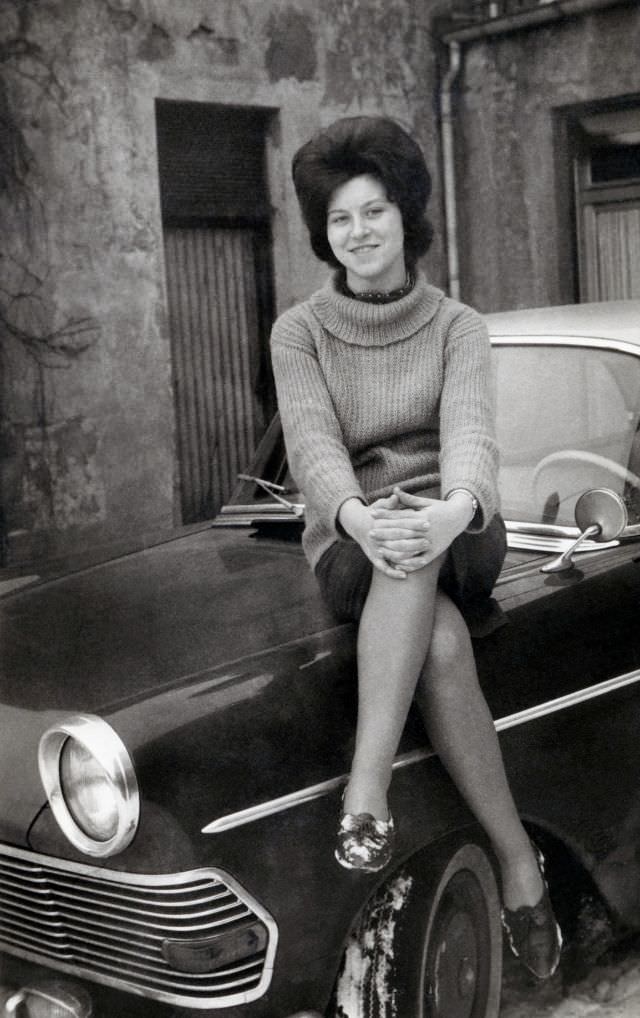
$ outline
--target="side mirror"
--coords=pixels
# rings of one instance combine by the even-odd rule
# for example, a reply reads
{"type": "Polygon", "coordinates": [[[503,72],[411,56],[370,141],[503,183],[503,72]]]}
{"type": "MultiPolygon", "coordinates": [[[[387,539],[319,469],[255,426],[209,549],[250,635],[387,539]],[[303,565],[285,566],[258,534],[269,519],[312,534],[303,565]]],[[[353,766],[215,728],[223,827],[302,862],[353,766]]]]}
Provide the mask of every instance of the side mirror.
{"type": "Polygon", "coordinates": [[[575,509],[576,524],[581,532],[576,541],[564,552],[551,562],[541,567],[541,572],[552,573],[570,570],[574,566],[573,553],[585,539],[591,539],[599,543],[614,541],[623,532],[628,523],[627,509],[621,496],[609,489],[600,488],[586,491],[577,501],[575,509]]]}

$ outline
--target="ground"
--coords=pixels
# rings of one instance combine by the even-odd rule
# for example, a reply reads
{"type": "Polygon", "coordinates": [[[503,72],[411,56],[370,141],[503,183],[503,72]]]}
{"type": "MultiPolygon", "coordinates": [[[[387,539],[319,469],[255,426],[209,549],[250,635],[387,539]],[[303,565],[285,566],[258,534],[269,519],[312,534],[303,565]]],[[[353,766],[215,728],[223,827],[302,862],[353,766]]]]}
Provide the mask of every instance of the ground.
{"type": "Polygon", "coordinates": [[[566,977],[561,971],[546,984],[536,985],[510,958],[505,957],[504,989],[500,1018],[640,1018],[640,939],[636,938],[612,949],[593,965],[584,977],[566,985],[566,977]]]}

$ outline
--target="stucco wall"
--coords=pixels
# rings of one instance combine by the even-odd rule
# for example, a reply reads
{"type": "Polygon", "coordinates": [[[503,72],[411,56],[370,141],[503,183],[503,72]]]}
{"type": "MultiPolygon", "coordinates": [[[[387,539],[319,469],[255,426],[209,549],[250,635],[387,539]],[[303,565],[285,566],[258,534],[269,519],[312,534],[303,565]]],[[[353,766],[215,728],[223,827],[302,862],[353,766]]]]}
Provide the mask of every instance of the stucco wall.
{"type": "Polygon", "coordinates": [[[567,206],[571,199],[571,167],[554,126],[554,112],[572,105],[640,93],[640,9],[635,2],[556,23],[468,44],[464,51],[464,68],[457,97],[457,184],[460,203],[460,249],[463,298],[484,311],[568,302],[575,300],[575,280],[567,206]]]}
{"type": "MultiPolygon", "coordinates": [[[[388,112],[416,131],[435,165],[437,152],[434,60],[426,23],[429,5],[403,0],[233,0],[110,0],[3,0],[1,110],[9,138],[0,167],[1,250],[4,273],[0,303],[2,411],[0,422],[0,470],[9,560],[35,559],[130,538],[179,525],[170,348],[167,324],[154,114],[155,98],[267,107],[276,111],[269,147],[269,174],[273,219],[276,302],[279,310],[305,295],[326,273],[310,255],[287,175],[292,152],[320,125],[352,112],[388,112]]],[[[430,259],[434,279],[440,279],[441,249],[437,244],[430,259]]]]}

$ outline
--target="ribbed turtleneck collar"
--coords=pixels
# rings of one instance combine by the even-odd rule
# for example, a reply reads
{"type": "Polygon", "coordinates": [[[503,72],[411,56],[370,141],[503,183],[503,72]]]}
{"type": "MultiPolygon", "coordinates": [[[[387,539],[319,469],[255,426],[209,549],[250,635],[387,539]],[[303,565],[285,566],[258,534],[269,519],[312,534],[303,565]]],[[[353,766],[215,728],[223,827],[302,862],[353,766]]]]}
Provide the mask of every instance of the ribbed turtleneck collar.
{"type": "Polygon", "coordinates": [[[429,284],[422,273],[418,273],[414,287],[407,295],[391,303],[377,304],[359,301],[342,294],[336,287],[335,277],[331,277],[322,289],[318,290],[310,299],[312,310],[325,330],[337,338],[354,345],[369,346],[383,346],[411,337],[434,316],[440,303],[444,297],[443,291],[429,284]]]}

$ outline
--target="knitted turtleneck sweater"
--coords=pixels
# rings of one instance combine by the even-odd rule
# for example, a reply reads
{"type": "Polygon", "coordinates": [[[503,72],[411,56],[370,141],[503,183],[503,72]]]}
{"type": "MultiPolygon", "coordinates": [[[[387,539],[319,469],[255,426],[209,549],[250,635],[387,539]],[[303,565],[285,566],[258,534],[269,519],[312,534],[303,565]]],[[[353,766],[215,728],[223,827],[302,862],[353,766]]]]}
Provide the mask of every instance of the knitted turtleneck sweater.
{"type": "Polygon", "coordinates": [[[303,545],[311,566],[315,566],[325,549],[344,536],[337,527],[337,512],[345,500],[354,496],[368,502],[391,493],[394,484],[413,492],[438,486],[443,497],[456,488],[466,488],[478,499],[479,509],[469,529],[484,530],[497,510],[497,448],[494,435],[490,347],[486,327],[476,311],[448,298],[419,274],[412,292],[392,303],[371,304],[340,294],[333,278],[307,300],[280,315],[273,328],[271,345],[278,400],[290,468],[306,504],[303,545]]]}

